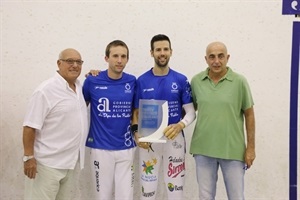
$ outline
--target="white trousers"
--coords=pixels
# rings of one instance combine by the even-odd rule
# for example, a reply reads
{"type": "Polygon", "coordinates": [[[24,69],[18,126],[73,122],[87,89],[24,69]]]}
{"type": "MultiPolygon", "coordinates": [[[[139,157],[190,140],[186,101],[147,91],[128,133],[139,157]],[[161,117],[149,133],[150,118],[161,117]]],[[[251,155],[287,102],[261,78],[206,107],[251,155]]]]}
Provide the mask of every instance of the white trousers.
{"type": "Polygon", "coordinates": [[[27,200],[71,200],[72,190],[76,189],[75,188],[75,184],[76,180],[74,170],[70,169],[56,169],[45,166],[38,163],[37,166],[37,172],[35,179],[29,179],[26,175],[25,180],[25,190],[24,199],[27,200]]]}
{"type": "Polygon", "coordinates": [[[134,171],[133,162],[136,148],[132,148],[124,150],[113,151],[109,150],[94,149],[90,148],[91,156],[91,165],[93,185],[93,189],[95,196],[96,200],[112,200],[114,196],[116,200],[133,200],[134,175],[134,171]]]}
{"type": "Polygon", "coordinates": [[[186,153],[185,140],[183,134],[179,134],[174,140],[167,140],[167,143],[152,143],[152,149],[146,150],[139,147],[139,169],[141,178],[140,182],[141,200],[154,200],[156,199],[158,183],[159,178],[164,178],[164,184],[166,193],[167,191],[168,200],[183,200],[183,192],[185,176],[185,151],[186,153]],[[161,165],[162,167],[162,175],[159,174],[161,165]]]}

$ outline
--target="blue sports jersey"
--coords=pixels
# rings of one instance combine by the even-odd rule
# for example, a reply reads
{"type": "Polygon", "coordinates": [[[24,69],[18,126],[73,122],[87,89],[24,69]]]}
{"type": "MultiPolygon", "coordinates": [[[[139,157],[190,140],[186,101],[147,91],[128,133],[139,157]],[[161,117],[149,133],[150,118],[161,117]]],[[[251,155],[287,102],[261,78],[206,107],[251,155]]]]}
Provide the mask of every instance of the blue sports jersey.
{"type": "Polygon", "coordinates": [[[129,74],[123,72],[122,78],[116,80],[109,78],[106,70],[101,72],[98,76],[88,76],[83,85],[83,92],[85,100],[90,103],[91,119],[88,137],[86,142],[86,146],[93,148],[109,150],[121,150],[131,148],[136,146],[130,130],[130,126],[131,120],[133,103],[136,86],[136,78],[129,74]]]}
{"type": "Polygon", "coordinates": [[[168,74],[164,76],[155,76],[151,69],[140,76],[137,81],[137,88],[134,106],[135,108],[139,108],[139,99],[147,99],[164,100],[168,101],[169,111],[169,119],[168,124],[172,124],[177,123],[181,120],[182,116],[182,105],[192,103],[191,88],[187,77],[171,69],[170,69],[168,74]]]}

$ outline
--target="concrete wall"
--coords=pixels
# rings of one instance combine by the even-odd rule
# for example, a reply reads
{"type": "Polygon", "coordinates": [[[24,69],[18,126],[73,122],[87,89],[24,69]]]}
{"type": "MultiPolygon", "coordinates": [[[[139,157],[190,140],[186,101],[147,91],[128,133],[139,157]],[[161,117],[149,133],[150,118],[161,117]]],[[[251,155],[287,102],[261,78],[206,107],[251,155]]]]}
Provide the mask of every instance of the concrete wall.
{"type": "MultiPolygon", "coordinates": [[[[84,74],[91,69],[106,69],[104,58],[104,49],[109,42],[115,39],[125,40],[130,49],[130,59],[125,71],[138,76],[153,65],[153,60],[150,55],[150,40],[154,34],[166,33],[172,41],[173,53],[170,63],[170,67],[187,75],[189,79],[198,72],[206,68],[204,57],[206,45],[210,42],[217,40],[225,42],[231,55],[229,64],[235,71],[244,74],[248,79],[255,100],[257,156],[253,167],[245,173],[245,194],[247,199],[288,199],[289,189],[289,102],[292,22],[296,20],[293,16],[281,16],[281,1],[242,0],[236,1],[227,0],[169,1],[146,0],[134,1],[125,0],[115,1],[53,1],[37,0],[35,1],[1,1],[1,72],[0,76],[1,84],[1,182],[0,199],[22,199],[24,186],[23,164],[21,160],[23,154],[22,143],[22,123],[26,106],[29,98],[38,84],[55,73],[58,54],[63,48],[72,47],[80,51],[85,62],[80,80],[84,81],[84,74]]],[[[192,156],[187,153],[185,195],[187,200],[197,199],[197,183],[195,177],[195,165],[192,156]]],[[[91,199],[89,166],[87,166],[79,176],[80,185],[74,193],[74,199],[91,199]]],[[[227,199],[221,174],[218,183],[217,199],[227,199]]],[[[186,129],[188,149],[194,124],[186,129]]],[[[164,192],[160,187],[158,199],[165,199],[164,192]]],[[[137,200],[139,194],[135,192],[137,200]]]]}

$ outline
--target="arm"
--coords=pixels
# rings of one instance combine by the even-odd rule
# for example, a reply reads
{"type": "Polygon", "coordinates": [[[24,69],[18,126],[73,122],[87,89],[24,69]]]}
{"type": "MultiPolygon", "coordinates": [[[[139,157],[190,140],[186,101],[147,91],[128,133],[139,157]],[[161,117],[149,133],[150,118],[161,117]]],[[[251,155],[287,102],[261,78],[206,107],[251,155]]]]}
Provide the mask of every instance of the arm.
{"type": "MultiPolygon", "coordinates": [[[[139,109],[135,108],[133,111],[132,122],[132,126],[134,125],[138,125],[138,121],[139,109]]],[[[136,143],[138,144],[138,138],[140,137],[138,133],[138,130],[132,130],[134,137],[136,143]]]]}
{"type": "Polygon", "coordinates": [[[183,129],[194,121],[196,116],[195,111],[193,104],[194,103],[191,103],[183,105],[183,108],[186,114],[185,115],[183,119],[179,122],[175,124],[171,124],[167,127],[165,128],[164,133],[167,138],[172,140],[176,138],[177,136],[183,129]]]}
{"type": "Polygon", "coordinates": [[[183,105],[183,109],[184,109],[186,113],[184,117],[181,121],[184,125],[186,127],[188,126],[195,120],[196,116],[195,109],[193,103],[191,103],[183,105]]]}
{"type": "MultiPolygon", "coordinates": [[[[34,155],[34,149],[35,133],[35,129],[27,126],[24,126],[23,129],[23,137],[24,155],[25,155],[29,156],[34,155]]],[[[33,158],[25,162],[24,163],[24,174],[29,177],[27,178],[34,179],[35,177],[37,172],[36,167],[36,162],[35,158],[33,158]]]]}
{"type": "Polygon", "coordinates": [[[246,151],[244,157],[247,168],[250,168],[256,156],[255,153],[255,122],[254,111],[253,107],[250,108],[244,111],[245,121],[247,137],[247,144],[246,151]]]}
{"type": "Polygon", "coordinates": [[[133,110],[132,123],[133,124],[138,124],[138,120],[139,110],[140,109],[136,108],[133,110]]]}
{"type": "Polygon", "coordinates": [[[102,71],[100,70],[92,70],[94,69],[90,70],[86,75],[85,73],[85,77],[88,77],[89,75],[96,76],[102,71]]]}
{"type": "Polygon", "coordinates": [[[136,126],[137,130],[132,130],[134,137],[135,141],[139,147],[146,149],[149,149],[150,143],[146,142],[139,142],[139,138],[141,137],[138,132],[138,128],[137,128],[138,122],[139,109],[137,108],[136,107],[133,111],[132,122],[132,128],[135,124],[136,126]]]}

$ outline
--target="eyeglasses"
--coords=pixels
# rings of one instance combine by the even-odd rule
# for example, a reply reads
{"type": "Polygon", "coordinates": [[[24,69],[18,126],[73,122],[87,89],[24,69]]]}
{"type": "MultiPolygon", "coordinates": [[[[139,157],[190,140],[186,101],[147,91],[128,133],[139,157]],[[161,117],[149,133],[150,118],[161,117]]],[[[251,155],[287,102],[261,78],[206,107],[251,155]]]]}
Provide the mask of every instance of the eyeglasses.
{"type": "Polygon", "coordinates": [[[67,60],[63,59],[60,59],[60,60],[65,62],[70,65],[74,65],[74,62],[76,62],[76,64],[81,66],[82,65],[84,61],[80,60],[66,59],[67,60]]]}

